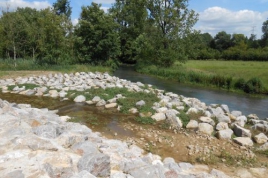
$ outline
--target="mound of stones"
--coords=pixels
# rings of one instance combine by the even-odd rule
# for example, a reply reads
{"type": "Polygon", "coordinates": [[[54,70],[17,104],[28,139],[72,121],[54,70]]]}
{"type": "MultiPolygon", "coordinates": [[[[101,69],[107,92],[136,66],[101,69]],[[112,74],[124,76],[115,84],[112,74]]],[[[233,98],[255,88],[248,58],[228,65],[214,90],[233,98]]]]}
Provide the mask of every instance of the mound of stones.
{"type": "MultiPolygon", "coordinates": [[[[206,104],[195,98],[189,98],[176,94],[170,92],[166,93],[162,90],[157,89],[153,89],[151,85],[145,89],[144,84],[140,82],[132,82],[113,76],[111,76],[107,73],[78,72],[73,74],[50,74],[47,76],[36,76],[21,78],[0,80],[0,85],[3,93],[8,92],[17,93],[27,95],[31,95],[55,97],[59,97],[66,100],[67,91],[84,91],[93,88],[101,88],[103,89],[116,87],[121,88],[126,87],[129,91],[138,92],[155,93],[158,97],[160,101],[155,103],[152,107],[156,113],[139,113],[140,117],[150,117],[157,121],[168,121],[173,129],[179,129],[183,127],[182,117],[181,119],[179,116],[181,112],[186,112],[187,115],[201,115],[200,117],[189,121],[189,122],[186,126],[187,129],[192,129],[198,132],[209,135],[214,135],[219,139],[223,139],[232,140],[243,147],[252,147],[254,142],[260,145],[260,149],[264,150],[268,148],[268,139],[266,134],[268,130],[268,119],[264,119],[260,120],[254,113],[247,116],[243,115],[241,111],[230,111],[228,106],[224,104],[212,104],[208,106],[206,104]],[[19,87],[18,84],[35,84],[39,86],[33,89],[26,90],[25,86],[19,87]],[[8,86],[15,85],[17,86],[11,91],[8,90],[8,86]],[[251,130],[255,130],[257,134],[253,135],[251,130]]],[[[85,102],[88,104],[93,104],[107,108],[111,108],[118,107],[118,111],[121,107],[116,104],[117,99],[124,97],[119,93],[113,98],[107,101],[106,101],[98,96],[86,101],[86,97],[82,95],[77,96],[74,100],[76,102],[85,102]]],[[[131,108],[129,112],[134,113],[138,113],[139,107],[147,104],[142,100],[137,102],[135,107],[131,108]]]]}
{"type": "Polygon", "coordinates": [[[194,165],[184,162],[176,163],[173,158],[168,158],[162,159],[160,156],[151,154],[144,154],[143,150],[136,146],[120,141],[103,138],[99,133],[94,133],[87,127],[78,123],[65,122],[66,117],[61,117],[56,114],[56,111],[51,111],[44,109],[31,108],[29,104],[21,104],[9,103],[0,99],[0,136],[1,140],[0,147],[0,174],[2,178],[40,177],[44,178],[48,177],[75,178],[92,178],[97,177],[124,178],[159,177],[165,178],[190,177],[229,177],[220,171],[215,169],[210,170],[207,166],[201,165],[194,165]]]}

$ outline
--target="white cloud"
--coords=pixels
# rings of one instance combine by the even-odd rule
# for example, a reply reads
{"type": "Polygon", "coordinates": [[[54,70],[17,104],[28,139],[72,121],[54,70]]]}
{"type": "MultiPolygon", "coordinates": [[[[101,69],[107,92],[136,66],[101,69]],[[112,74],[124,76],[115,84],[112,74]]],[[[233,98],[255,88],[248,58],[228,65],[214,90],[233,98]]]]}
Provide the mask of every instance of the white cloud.
{"type": "Polygon", "coordinates": [[[9,8],[9,10],[13,10],[19,7],[28,7],[35,8],[39,10],[39,9],[43,9],[51,6],[49,2],[47,1],[35,1],[31,2],[23,0],[7,0],[5,1],[1,1],[0,4],[0,8],[4,10],[7,10],[5,9],[9,8]]]}
{"type": "Polygon", "coordinates": [[[203,32],[208,32],[212,34],[213,36],[216,34],[221,31],[225,31],[230,34],[237,33],[241,33],[246,35],[247,36],[251,36],[249,35],[253,32],[252,31],[254,27],[254,34],[257,34],[257,38],[260,38],[262,34],[261,29],[262,23],[267,19],[268,15],[268,11],[266,12],[260,12],[249,10],[231,11],[227,9],[219,7],[211,7],[200,13],[199,14],[199,21],[197,25],[196,24],[196,29],[200,30],[203,32]]]}
{"type": "Polygon", "coordinates": [[[79,20],[76,18],[72,20],[72,23],[74,26],[78,24],[79,20]]]}

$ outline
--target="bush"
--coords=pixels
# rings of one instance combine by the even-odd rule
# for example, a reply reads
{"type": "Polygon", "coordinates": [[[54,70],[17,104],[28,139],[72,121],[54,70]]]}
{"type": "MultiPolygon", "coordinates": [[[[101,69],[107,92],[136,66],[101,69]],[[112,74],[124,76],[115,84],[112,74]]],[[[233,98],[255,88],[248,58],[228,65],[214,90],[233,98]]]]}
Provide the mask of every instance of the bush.
{"type": "Polygon", "coordinates": [[[257,94],[261,93],[263,89],[263,85],[260,79],[258,78],[253,78],[249,80],[245,85],[244,92],[253,94],[257,94]]]}
{"type": "Polygon", "coordinates": [[[242,78],[240,78],[235,82],[234,86],[236,89],[240,89],[244,91],[245,85],[246,85],[246,81],[242,78]]]}

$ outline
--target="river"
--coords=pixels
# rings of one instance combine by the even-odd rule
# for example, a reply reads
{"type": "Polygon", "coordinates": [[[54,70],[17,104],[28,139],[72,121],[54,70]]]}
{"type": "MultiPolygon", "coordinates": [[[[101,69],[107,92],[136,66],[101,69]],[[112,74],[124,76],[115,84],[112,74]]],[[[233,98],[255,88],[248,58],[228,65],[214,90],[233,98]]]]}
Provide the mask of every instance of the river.
{"type": "Polygon", "coordinates": [[[214,89],[210,89],[194,86],[185,85],[175,81],[172,81],[151,76],[143,74],[137,73],[132,66],[122,66],[114,72],[114,75],[122,79],[126,79],[135,82],[141,82],[145,84],[151,84],[155,86],[160,89],[162,89],[166,91],[171,92],[188,97],[192,97],[197,98],[208,105],[211,104],[225,104],[229,106],[230,111],[236,110],[241,111],[244,115],[253,114],[257,114],[260,119],[268,118],[268,97],[263,98],[259,97],[256,97],[244,94],[238,94],[226,91],[223,91],[214,89]]]}

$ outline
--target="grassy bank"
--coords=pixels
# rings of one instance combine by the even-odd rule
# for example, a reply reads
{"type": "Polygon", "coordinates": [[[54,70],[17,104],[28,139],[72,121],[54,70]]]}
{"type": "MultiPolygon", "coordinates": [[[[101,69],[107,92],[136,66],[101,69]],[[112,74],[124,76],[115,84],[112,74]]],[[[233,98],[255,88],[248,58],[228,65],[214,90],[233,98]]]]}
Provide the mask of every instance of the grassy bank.
{"type": "Polygon", "coordinates": [[[171,79],[184,83],[196,84],[204,86],[217,88],[236,91],[242,91],[247,93],[258,94],[268,94],[268,69],[267,71],[268,63],[266,62],[262,62],[228,61],[216,61],[212,60],[204,61],[191,60],[183,64],[177,63],[173,66],[169,68],[161,68],[154,66],[138,66],[137,69],[140,72],[164,78],[171,79]]]}
{"type": "Polygon", "coordinates": [[[40,65],[35,62],[36,61],[31,60],[17,59],[16,62],[16,66],[14,60],[10,59],[11,60],[6,60],[0,59],[0,77],[2,76],[11,75],[15,71],[53,71],[57,72],[68,73],[82,71],[88,71],[97,72],[95,71],[102,72],[111,72],[113,68],[101,66],[94,66],[87,64],[62,65],[40,65]]]}

